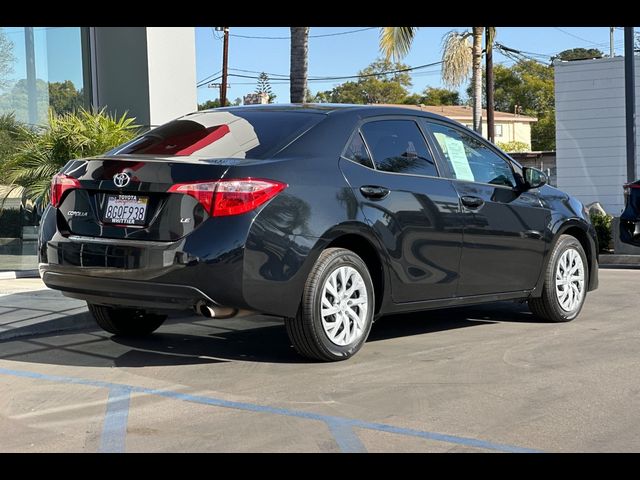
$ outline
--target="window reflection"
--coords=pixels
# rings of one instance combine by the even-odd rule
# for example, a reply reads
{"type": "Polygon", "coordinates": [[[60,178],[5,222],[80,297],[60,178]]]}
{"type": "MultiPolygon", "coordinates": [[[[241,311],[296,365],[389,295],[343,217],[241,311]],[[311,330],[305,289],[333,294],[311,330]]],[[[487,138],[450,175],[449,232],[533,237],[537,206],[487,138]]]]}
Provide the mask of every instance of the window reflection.
{"type": "Polygon", "coordinates": [[[18,121],[35,125],[46,125],[49,107],[57,113],[71,112],[81,106],[86,106],[83,73],[82,35],[81,27],[0,27],[0,114],[12,113],[18,121]]]}

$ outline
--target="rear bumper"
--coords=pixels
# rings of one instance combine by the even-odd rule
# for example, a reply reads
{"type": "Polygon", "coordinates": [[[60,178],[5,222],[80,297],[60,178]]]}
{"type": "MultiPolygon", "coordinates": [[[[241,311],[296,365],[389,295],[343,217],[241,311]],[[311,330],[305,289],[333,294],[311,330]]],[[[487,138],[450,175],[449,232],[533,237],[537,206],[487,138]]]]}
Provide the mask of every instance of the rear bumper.
{"type": "Polygon", "coordinates": [[[82,275],[45,271],[42,276],[43,282],[50,288],[59,290],[66,296],[87,301],[91,303],[107,305],[129,306],[148,309],[171,309],[182,310],[192,308],[199,302],[203,301],[217,306],[217,303],[203,292],[197,288],[190,286],[108,278],[100,278],[82,275]]]}
{"type": "Polygon", "coordinates": [[[189,235],[176,241],[157,241],[80,236],[61,232],[57,227],[55,209],[47,208],[41,223],[38,248],[40,275],[50,288],[61,290],[65,295],[104,305],[123,305],[162,309],[189,309],[202,300],[215,306],[252,311],[281,316],[295,316],[310,267],[319,253],[312,250],[319,239],[297,235],[284,235],[272,226],[278,223],[270,217],[262,225],[249,215],[230,216],[204,222],[189,235]]]}

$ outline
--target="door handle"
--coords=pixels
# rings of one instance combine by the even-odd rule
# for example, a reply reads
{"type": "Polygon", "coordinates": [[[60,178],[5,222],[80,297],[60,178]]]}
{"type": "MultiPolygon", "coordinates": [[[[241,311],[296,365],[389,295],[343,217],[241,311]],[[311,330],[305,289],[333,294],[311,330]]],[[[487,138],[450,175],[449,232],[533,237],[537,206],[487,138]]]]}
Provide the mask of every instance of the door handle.
{"type": "Polygon", "coordinates": [[[473,196],[462,196],[461,198],[462,204],[468,208],[473,209],[477,209],[481,207],[484,203],[484,200],[481,198],[473,196]]]}
{"type": "Polygon", "coordinates": [[[364,197],[377,200],[382,199],[388,195],[390,191],[387,187],[376,186],[366,185],[359,188],[361,193],[364,197]]]}

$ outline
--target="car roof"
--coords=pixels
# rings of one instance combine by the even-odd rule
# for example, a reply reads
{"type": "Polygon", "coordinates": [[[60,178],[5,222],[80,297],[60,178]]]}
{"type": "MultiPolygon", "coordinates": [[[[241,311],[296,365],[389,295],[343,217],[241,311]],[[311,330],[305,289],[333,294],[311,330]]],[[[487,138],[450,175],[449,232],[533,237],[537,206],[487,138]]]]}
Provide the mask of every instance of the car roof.
{"type": "Polygon", "coordinates": [[[302,104],[268,104],[248,105],[227,107],[204,110],[201,112],[228,111],[232,112],[251,111],[259,111],[272,112],[279,111],[317,113],[318,114],[333,115],[347,112],[359,114],[367,117],[381,115],[414,115],[436,119],[445,120],[451,122],[452,120],[446,117],[423,110],[418,105],[391,105],[369,104],[365,105],[359,104],[308,103],[302,104]]]}

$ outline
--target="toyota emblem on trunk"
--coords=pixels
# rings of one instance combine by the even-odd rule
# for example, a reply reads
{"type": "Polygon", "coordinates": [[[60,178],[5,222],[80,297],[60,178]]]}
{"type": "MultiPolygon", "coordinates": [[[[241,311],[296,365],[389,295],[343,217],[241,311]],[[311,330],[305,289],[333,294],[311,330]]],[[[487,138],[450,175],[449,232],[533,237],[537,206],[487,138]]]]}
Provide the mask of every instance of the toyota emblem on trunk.
{"type": "Polygon", "coordinates": [[[127,186],[129,183],[131,178],[130,178],[129,174],[125,173],[126,172],[122,172],[114,175],[113,180],[115,185],[120,188],[127,186]]]}

